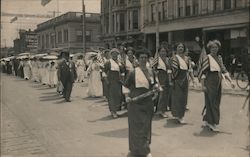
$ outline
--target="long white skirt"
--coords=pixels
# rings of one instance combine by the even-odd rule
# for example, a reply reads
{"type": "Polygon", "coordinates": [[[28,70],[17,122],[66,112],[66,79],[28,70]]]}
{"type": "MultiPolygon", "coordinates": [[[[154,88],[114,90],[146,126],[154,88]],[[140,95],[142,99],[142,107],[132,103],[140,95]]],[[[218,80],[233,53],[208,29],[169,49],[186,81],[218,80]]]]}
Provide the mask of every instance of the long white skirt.
{"type": "Polygon", "coordinates": [[[104,94],[101,92],[103,92],[101,79],[100,72],[98,71],[92,71],[90,74],[88,84],[88,96],[93,97],[100,97],[104,94]]]}
{"type": "Polygon", "coordinates": [[[31,75],[31,70],[29,66],[25,66],[23,67],[24,75],[25,80],[26,79],[30,79],[31,75]]]}
{"type": "Polygon", "coordinates": [[[54,71],[50,70],[49,73],[49,85],[54,86],[56,86],[58,82],[57,74],[57,70],[52,70],[54,71]]]}
{"type": "Polygon", "coordinates": [[[83,70],[85,70],[83,66],[81,66],[77,68],[77,82],[83,82],[84,80],[85,75],[85,71],[83,70]]]}
{"type": "Polygon", "coordinates": [[[32,81],[40,82],[39,81],[39,69],[36,67],[32,67],[32,81]]]}

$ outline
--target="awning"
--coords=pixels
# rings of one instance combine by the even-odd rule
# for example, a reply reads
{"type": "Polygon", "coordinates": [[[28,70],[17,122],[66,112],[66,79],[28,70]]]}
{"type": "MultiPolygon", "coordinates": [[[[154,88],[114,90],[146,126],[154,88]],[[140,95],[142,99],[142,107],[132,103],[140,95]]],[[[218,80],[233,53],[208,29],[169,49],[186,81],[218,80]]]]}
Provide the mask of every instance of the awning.
{"type": "Polygon", "coordinates": [[[239,28],[244,27],[248,27],[248,24],[246,23],[244,23],[242,24],[229,25],[215,26],[211,27],[203,28],[203,31],[220,30],[227,29],[239,28]]]}

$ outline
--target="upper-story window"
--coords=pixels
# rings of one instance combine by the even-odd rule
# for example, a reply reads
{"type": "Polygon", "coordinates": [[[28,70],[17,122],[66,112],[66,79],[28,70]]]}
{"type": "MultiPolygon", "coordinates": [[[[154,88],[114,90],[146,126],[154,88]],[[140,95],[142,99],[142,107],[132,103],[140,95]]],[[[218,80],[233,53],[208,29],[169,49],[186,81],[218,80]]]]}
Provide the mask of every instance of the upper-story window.
{"type": "Polygon", "coordinates": [[[124,5],[125,4],[125,0],[120,0],[120,5],[124,5]]]}
{"type": "Polygon", "coordinates": [[[46,34],[46,48],[49,48],[49,34],[46,34]]]}
{"type": "Polygon", "coordinates": [[[234,0],[234,6],[235,8],[239,8],[244,6],[244,0],[234,0]]]}
{"type": "Polygon", "coordinates": [[[155,20],[155,15],[156,11],[155,4],[151,4],[150,8],[151,16],[151,21],[154,22],[155,20]]]}
{"type": "Polygon", "coordinates": [[[199,13],[199,0],[193,0],[193,15],[198,15],[199,13]]]}
{"type": "Polygon", "coordinates": [[[192,0],[186,0],[185,13],[186,16],[190,16],[191,14],[191,10],[192,0]]]}
{"type": "Polygon", "coordinates": [[[133,10],[132,14],[133,16],[132,15],[133,19],[133,29],[138,29],[138,23],[139,19],[138,10],[133,10]]]}
{"type": "Polygon", "coordinates": [[[68,42],[68,29],[65,29],[64,32],[64,42],[68,42]]]}
{"type": "Polygon", "coordinates": [[[178,0],[178,15],[179,17],[183,17],[184,15],[184,0],[178,0]]]}
{"type": "Polygon", "coordinates": [[[119,18],[120,22],[120,31],[125,31],[125,13],[120,13],[120,20],[119,18]]]}
{"type": "Polygon", "coordinates": [[[89,42],[91,41],[91,31],[86,31],[85,36],[86,41],[89,42]]]}
{"type": "Polygon", "coordinates": [[[217,11],[221,10],[221,0],[214,0],[214,10],[217,11]]]}
{"type": "Polygon", "coordinates": [[[167,1],[163,1],[162,6],[163,16],[163,20],[166,20],[168,17],[168,1],[166,0],[167,1]]]}
{"type": "Polygon", "coordinates": [[[58,31],[58,40],[57,38],[58,42],[58,43],[62,43],[62,31],[58,31]]]}
{"type": "MultiPolygon", "coordinates": [[[[212,0],[203,0],[201,1],[202,13],[204,14],[208,13],[208,5],[209,3],[208,2],[212,0]]],[[[221,0],[218,0],[219,1],[221,0]]],[[[216,0],[215,0],[215,1],[216,1],[216,0]]]]}
{"type": "Polygon", "coordinates": [[[224,0],[224,9],[231,9],[231,0],[224,0]]]}

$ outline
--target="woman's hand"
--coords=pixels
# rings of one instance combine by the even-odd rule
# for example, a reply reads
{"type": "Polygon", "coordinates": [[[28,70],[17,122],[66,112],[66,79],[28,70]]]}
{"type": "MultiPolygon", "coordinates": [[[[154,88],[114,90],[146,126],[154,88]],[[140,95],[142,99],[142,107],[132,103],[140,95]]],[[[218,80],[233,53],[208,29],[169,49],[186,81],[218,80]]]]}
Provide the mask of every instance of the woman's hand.
{"type": "Polygon", "coordinates": [[[125,101],[128,103],[132,101],[131,97],[127,96],[125,101]]]}
{"type": "Polygon", "coordinates": [[[207,92],[207,87],[203,86],[201,88],[203,92],[207,92]]]}

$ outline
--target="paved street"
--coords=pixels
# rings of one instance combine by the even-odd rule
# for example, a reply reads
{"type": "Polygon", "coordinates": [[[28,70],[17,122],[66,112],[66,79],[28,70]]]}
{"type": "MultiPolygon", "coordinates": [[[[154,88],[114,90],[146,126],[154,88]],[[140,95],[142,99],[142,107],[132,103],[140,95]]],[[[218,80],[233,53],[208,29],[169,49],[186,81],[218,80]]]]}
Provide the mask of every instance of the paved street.
{"type": "MultiPolygon", "coordinates": [[[[2,97],[1,102],[1,152],[4,157],[86,157],[125,157],[128,152],[128,127],[126,113],[123,114],[121,118],[113,120],[109,115],[107,103],[101,99],[96,99],[86,98],[87,86],[83,83],[76,83],[73,90],[71,103],[66,103],[57,94],[54,89],[50,89],[41,85],[10,76],[2,75],[1,80],[2,97]]],[[[151,149],[153,157],[248,157],[250,153],[246,150],[249,141],[248,122],[246,111],[240,112],[241,107],[245,99],[243,96],[225,95],[222,97],[221,110],[221,122],[220,127],[221,133],[212,133],[205,128],[201,128],[202,123],[201,110],[202,112],[204,98],[202,92],[190,91],[188,105],[190,109],[186,114],[187,125],[177,125],[174,120],[168,119],[169,120],[155,118],[153,122],[153,132],[151,149]]]]}

